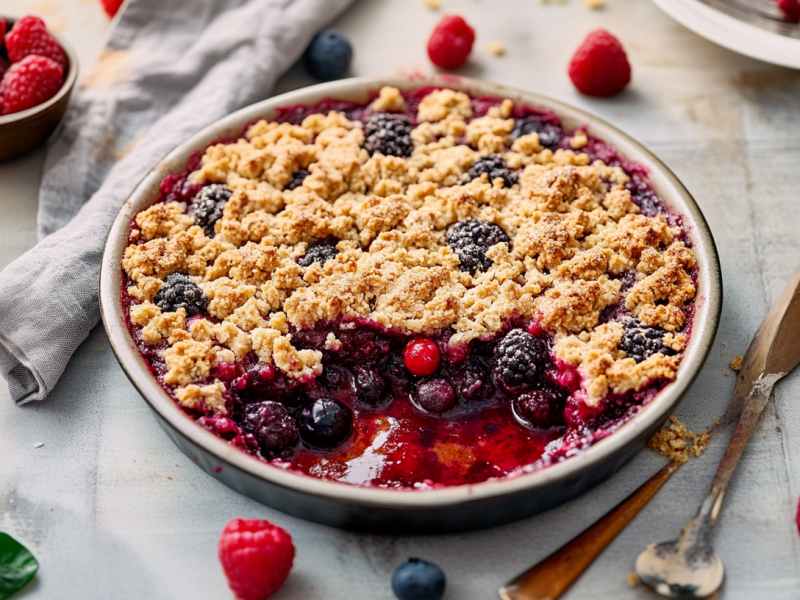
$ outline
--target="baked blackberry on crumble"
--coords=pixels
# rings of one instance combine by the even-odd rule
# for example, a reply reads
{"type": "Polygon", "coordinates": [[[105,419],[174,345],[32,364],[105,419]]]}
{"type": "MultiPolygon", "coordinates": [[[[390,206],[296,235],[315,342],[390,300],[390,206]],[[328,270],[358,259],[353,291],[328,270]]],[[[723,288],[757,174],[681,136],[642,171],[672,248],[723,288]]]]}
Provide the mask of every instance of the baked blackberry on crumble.
{"type": "Polygon", "coordinates": [[[450,89],[424,89],[405,94],[386,86],[369,106],[326,100],[324,107],[292,108],[280,120],[255,122],[234,142],[212,144],[186,174],[166,178],[154,205],[135,216],[122,266],[126,283],[124,300],[129,326],[155,377],[191,418],[237,447],[278,467],[356,485],[420,489],[513,476],[561,460],[610,433],[675,377],[688,336],[694,291],[695,261],[679,216],[670,215],[640,170],[583,130],[565,131],[556,116],[502,99],[477,99],[450,89]]]}

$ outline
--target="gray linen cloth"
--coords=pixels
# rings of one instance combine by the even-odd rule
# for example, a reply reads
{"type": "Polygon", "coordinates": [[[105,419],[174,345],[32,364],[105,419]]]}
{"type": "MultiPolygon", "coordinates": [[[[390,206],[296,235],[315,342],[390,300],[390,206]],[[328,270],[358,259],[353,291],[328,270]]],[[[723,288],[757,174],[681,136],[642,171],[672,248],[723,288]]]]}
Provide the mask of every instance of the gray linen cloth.
{"type": "Polygon", "coordinates": [[[12,399],[20,404],[45,398],[55,385],[75,350],[99,320],[98,281],[101,255],[106,236],[118,208],[140,179],[170,150],[205,125],[237,109],[269,96],[277,78],[300,56],[314,34],[344,10],[353,0],[128,0],[110,32],[107,48],[72,104],[63,125],[48,150],[39,202],[38,229],[41,242],[0,273],[0,372],[6,377],[12,399]]]}

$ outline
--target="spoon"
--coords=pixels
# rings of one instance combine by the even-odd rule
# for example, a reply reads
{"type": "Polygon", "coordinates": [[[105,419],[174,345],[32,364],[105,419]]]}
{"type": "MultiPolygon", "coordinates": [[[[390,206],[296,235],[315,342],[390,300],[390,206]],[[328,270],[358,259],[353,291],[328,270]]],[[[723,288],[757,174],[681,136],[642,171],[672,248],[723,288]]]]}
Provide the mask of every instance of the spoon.
{"type": "Polygon", "coordinates": [[[724,578],[724,566],[722,560],[714,551],[710,543],[711,533],[720,513],[725,494],[748,441],[777,381],[793,370],[800,360],[800,269],[798,269],[790,283],[765,318],[748,349],[724,421],[731,422],[739,417],[738,423],[712,482],[709,493],[701,505],[696,516],[684,527],[678,540],[649,545],[638,557],[635,564],[636,573],[644,584],[661,595],[673,598],[706,598],[718,590],[724,578]]]}

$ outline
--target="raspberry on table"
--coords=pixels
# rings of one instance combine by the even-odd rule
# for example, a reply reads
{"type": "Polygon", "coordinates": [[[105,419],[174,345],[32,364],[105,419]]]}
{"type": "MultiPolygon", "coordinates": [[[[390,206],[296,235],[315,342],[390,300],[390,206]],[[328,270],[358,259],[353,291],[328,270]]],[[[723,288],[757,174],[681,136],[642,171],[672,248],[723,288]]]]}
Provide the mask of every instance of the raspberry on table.
{"type": "Polygon", "coordinates": [[[163,312],[176,312],[182,308],[186,311],[187,317],[193,316],[203,313],[208,307],[208,299],[199,287],[185,274],[175,273],[166,277],[161,288],[154,297],[154,302],[163,312]]]}
{"type": "Polygon", "coordinates": [[[448,245],[459,257],[461,271],[468,271],[472,276],[478,271],[487,271],[491,266],[493,261],[486,256],[486,252],[493,246],[499,243],[509,243],[509,238],[500,226],[474,218],[455,223],[447,232],[446,239],[448,245]]]}
{"type": "Polygon", "coordinates": [[[101,3],[106,14],[111,18],[115,16],[124,0],[101,0],[101,3]]]}
{"type": "Polygon", "coordinates": [[[409,118],[405,115],[395,114],[376,113],[369,118],[364,129],[365,138],[364,147],[371,155],[378,153],[388,156],[406,157],[410,156],[413,149],[413,145],[410,135],[412,128],[409,118]]]}
{"type": "Polygon", "coordinates": [[[52,98],[62,86],[63,80],[63,69],[57,62],[44,56],[30,55],[15,63],[10,66],[0,81],[0,98],[2,98],[2,115],[19,112],[36,106],[52,98]]]}
{"type": "Polygon", "coordinates": [[[498,344],[495,350],[496,369],[499,379],[507,388],[514,389],[534,382],[540,366],[548,360],[548,352],[542,340],[521,329],[513,329],[498,344]]]}
{"type": "Polygon", "coordinates": [[[51,35],[42,19],[38,17],[29,15],[22,18],[16,22],[5,38],[5,42],[8,58],[15,64],[30,55],[37,55],[52,59],[65,69],[67,65],[67,60],[65,52],[56,39],[51,35]]]}
{"type": "Polygon", "coordinates": [[[244,410],[244,417],[242,421],[242,426],[244,430],[255,435],[263,456],[268,459],[279,457],[286,457],[297,444],[300,439],[294,421],[282,404],[272,401],[265,401],[247,405],[244,410]]]}
{"type": "Polygon", "coordinates": [[[319,264],[322,266],[329,260],[335,259],[339,252],[334,245],[320,243],[316,243],[309,246],[306,251],[305,255],[298,259],[298,265],[305,267],[309,267],[315,263],[319,264]]]}
{"type": "Polygon", "coordinates": [[[604,29],[598,29],[589,34],[574,55],[569,66],[569,75],[576,88],[581,92],[590,96],[605,97],[614,95],[622,91],[631,80],[631,68],[625,51],[618,39],[604,29]]]}
{"type": "Polygon", "coordinates": [[[215,225],[218,220],[222,218],[225,203],[229,200],[233,193],[230,189],[220,184],[211,184],[201,189],[195,196],[189,208],[189,213],[194,219],[196,224],[202,227],[208,237],[214,237],[215,233],[215,225]]]}
{"type": "Polygon", "coordinates": [[[472,49],[475,38],[475,32],[465,21],[462,17],[455,15],[445,15],[434,29],[429,40],[427,48],[430,60],[437,66],[443,69],[454,69],[462,65],[467,59],[472,49]]]}
{"type": "Polygon", "coordinates": [[[299,169],[294,173],[291,181],[285,186],[284,190],[293,190],[302,185],[306,177],[310,175],[309,171],[305,169],[299,169]]]}
{"type": "Polygon", "coordinates": [[[431,340],[422,338],[417,338],[409,342],[404,349],[404,362],[408,370],[415,376],[422,377],[429,375],[437,370],[441,361],[441,354],[438,345],[431,340]]]}
{"type": "Polygon", "coordinates": [[[230,587],[239,600],[264,600],[277,592],[286,580],[292,567],[295,555],[295,549],[290,534],[284,529],[265,520],[251,519],[233,519],[225,525],[220,537],[218,547],[218,555],[230,587]]]}
{"type": "Polygon", "coordinates": [[[632,358],[638,363],[655,354],[660,353],[666,356],[672,356],[676,354],[674,350],[666,346],[663,342],[664,331],[654,327],[650,327],[643,324],[638,320],[633,318],[628,318],[623,325],[623,337],[619,346],[628,356],[632,358]]]}
{"type": "Polygon", "coordinates": [[[534,132],[538,134],[539,141],[542,146],[549,148],[555,146],[560,142],[562,135],[560,127],[542,120],[542,118],[534,115],[530,115],[516,120],[514,128],[512,131],[512,138],[515,140],[520,137],[534,132]]]}
{"type": "Polygon", "coordinates": [[[800,22],[800,0],[776,0],[777,5],[781,13],[783,20],[789,23],[796,23],[800,22]]]}
{"type": "Polygon", "coordinates": [[[503,157],[495,154],[483,156],[475,160],[469,172],[470,179],[474,179],[479,177],[485,172],[490,183],[500,177],[504,183],[504,187],[508,188],[517,183],[518,177],[516,173],[509,170],[503,157]]]}
{"type": "Polygon", "coordinates": [[[353,53],[351,44],[343,34],[333,29],[326,29],[315,36],[307,49],[304,56],[306,68],[312,76],[323,81],[327,81],[341,78],[347,73],[352,59],[353,53]]]}

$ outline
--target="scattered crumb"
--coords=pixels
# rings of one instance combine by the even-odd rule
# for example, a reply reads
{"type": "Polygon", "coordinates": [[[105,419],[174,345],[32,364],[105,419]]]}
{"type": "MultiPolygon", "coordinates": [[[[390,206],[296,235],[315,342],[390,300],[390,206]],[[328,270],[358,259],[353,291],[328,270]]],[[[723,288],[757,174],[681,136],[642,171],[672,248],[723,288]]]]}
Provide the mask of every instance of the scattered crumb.
{"type": "Polygon", "coordinates": [[[731,372],[730,371],[726,371],[725,373],[724,371],[724,376],[728,377],[731,376],[731,372]]]}
{"type": "Polygon", "coordinates": [[[426,7],[432,10],[437,10],[441,8],[441,4],[440,0],[424,0],[424,3],[426,7]]]}
{"type": "Polygon", "coordinates": [[[770,395],[769,400],[774,401],[775,399],[775,392],[773,391],[770,395]]]}
{"type": "Polygon", "coordinates": [[[485,45],[487,51],[496,56],[504,55],[505,51],[505,47],[503,43],[497,42],[493,42],[485,45]]]}
{"type": "Polygon", "coordinates": [[[777,426],[775,430],[776,430],[777,433],[781,433],[782,431],[781,427],[779,426],[777,426]]]}
{"type": "Polygon", "coordinates": [[[597,10],[601,9],[605,7],[605,0],[585,0],[585,5],[589,8],[593,10],[597,10]]]}
{"type": "Polygon", "coordinates": [[[44,446],[44,442],[38,441],[39,442],[35,442],[33,445],[34,448],[40,448],[44,446]]]}
{"type": "Polygon", "coordinates": [[[723,341],[722,340],[721,345],[725,347],[727,346],[727,342],[723,341]]]}
{"type": "Polygon", "coordinates": [[[729,352],[726,351],[726,352],[721,353],[720,356],[723,357],[729,355],[729,352]]]}
{"type": "Polygon", "coordinates": [[[687,429],[686,425],[673,416],[669,425],[661,431],[654,434],[648,442],[648,447],[678,463],[686,463],[690,455],[698,457],[707,449],[710,437],[709,433],[701,432],[693,432],[687,429]]]}
{"type": "Polygon", "coordinates": [[[167,476],[168,481],[169,480],[172,480],[172,476],[167,476]]]}
{"type": "Polygon", "coordinates": [[[629,586],[633,588],[638,587],[641,583],[639,576],[634,572],[629,572],[626,577],[626,580],[629,586]]]}
{"type": "Polygon", "coordinates": [[[731,360],[729,365],[731,369],[738,372],[742,368],[743,360],[743,355],[737,355],[731,360]]]}

